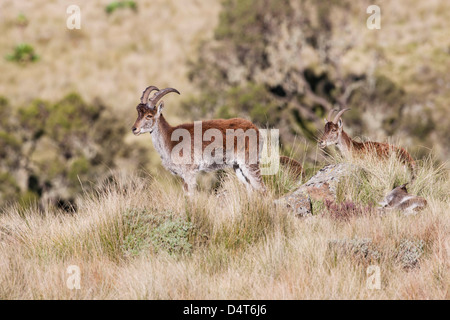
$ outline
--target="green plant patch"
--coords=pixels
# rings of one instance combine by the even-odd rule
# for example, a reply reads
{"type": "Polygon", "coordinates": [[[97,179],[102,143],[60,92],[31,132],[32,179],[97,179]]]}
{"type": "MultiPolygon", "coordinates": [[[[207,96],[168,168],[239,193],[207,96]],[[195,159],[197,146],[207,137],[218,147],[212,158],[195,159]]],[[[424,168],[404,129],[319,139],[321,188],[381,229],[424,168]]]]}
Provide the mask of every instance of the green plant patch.
{"type": "Polygon", "coordinates": [[[147,250],[152,250],[156,253],[161,252],[165,252],[171,255],[189,254],[192,250],[192,245],[189,240],[189,237],[194,225],[182,218],[174,216],[170,211],[166,212],[148,212],[145,210],[135,210],[133,209],[126,212],[123,218],[126,232],[124,236],[122,248],[126,256],[136,256],[147,250]]]}
{"type": "Polygon", "coordinates": [[[107,5],[105,8],[106,13],[110,14],[117,10],[118,9],[124,9],[128,8],[134,11],[137,11],[137,5],[135,1],[114,1],[107,5]]]}
{"type": "Polygon", "coordinates": [[[6,60],[14,62],[19,63],[25,64],[23,63],[35,62],[39,60],[39,56],[36,54],[35,50],[32,45],[25,43],[23,43],[16,46],[12,54],[6,56],[6,60]]]}

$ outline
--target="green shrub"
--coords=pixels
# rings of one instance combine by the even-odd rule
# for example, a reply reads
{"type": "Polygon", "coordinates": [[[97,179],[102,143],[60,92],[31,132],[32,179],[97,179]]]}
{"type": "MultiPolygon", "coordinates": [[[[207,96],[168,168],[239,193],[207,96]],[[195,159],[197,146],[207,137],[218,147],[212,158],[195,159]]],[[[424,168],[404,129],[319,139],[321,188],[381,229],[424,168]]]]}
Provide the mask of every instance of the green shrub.
{"type": "Polygon", "coordinates": [[[27,17],[22,13],[20,13],[17,17],[15,22],[17,26],[22,27],[26,27],[29,23],[29,21],[27,17]]]}
{"type": "Polygon", "coordinates": [[[20,189],[16,181],[13,176],[6,172],[0,172],[0,203],[10,203],[17,200],[18,198],[20,193],[20,189]]]}
{"type": "Polygon", "coordinates": [[[89,172],[90,166],[89,160],[82,156],[73,161],[73,162],[70,167],[70,169],[68,173],[68,177],[74,184],[78,180],[78,176],[87,174],[89,172]]]}
{"type": "Polygon", "coordinates": [[[150,235],[150,239],[153,246],[156,252],[161,251],[165,251],[171,254],[175,254],[188,253],[192,250],[192,246],[189,242],[189,233],[192,228],[192,224],[182,219],[176,218],[175,219],[171,218],[163,222],[151,231],[150,235]]]}
{"type": "Polygon", "coordinates": [[[126,256],[136,256],[151,248],[156,253],[161,252],[165,252],[171,255],[189,254],[192,250],[192,245],[189,240],[189,237],[194,225],[190,222],[180,217],[176,217],[172,212],[149,212],[146,210],[137,210],[133,209],[127,211],[124,215],[124,222],[126,233],[123,240],[122,248],[126,256]]]}
{"type": "MultiPolygon", "coordinates": [[[[138,167],[142,166],[146,156],[141,147],[132,146],[124,142],[125,131],[128,131],[123,121],[119,121],[118,116],[99,102],[87,103],[77,94],[73,93],[54,103],[36,99],[29,104],[18,108],[10,107],[6,99],[0,97],[0,170],[10,173],[11,178],[22,179],[22,185],[28,184],[27,189],[40,197],[48,199],[46,203],[40,203],[42,209],[48,205],[54,205],[73,201],[81,191],[86,191],[111,175],[111,170],[117,167],[118,161],[125,160],[130,161],[138,167]],[[32,180],[33,187],[29,186],[32,180]]],[[[14,195],[16,191],[11,187],[6,186],[0,189],[0,208],[5,204],[5,194],[9,194],[8,188],[14,195]]]]}
{"type": "Polygon", "coordinates": [[[118,9],[124,8],[128,8],[134,11],[137,11],[137,5],[135,1],[116,1],[112,2],[106,6],[105,10],[107,14],[111,14],[112,13],[118,9]]]}
{"type": "Polygon", "coordinates": [[[24,64],[25,63],[31,62],[35,62],[39,60],[39,56],[36,54],[34,49],[32,45],[25,43],[24,43],[17,45],[14,49],[14,50],[13,54],[7,55],[6,58],[9,61],[11,61],[24,64]]]}
{"type": "Polygon", "coordinates": [[[424,252],[424,241],[419,239],[419,240],[402,239],[402,240],[397,249],[397,258],[398,262],[402,265],[402,267],[406,269],[410,269],[415,267],[419,264],[420,259],[424,252]]]}
{"type": "Polygon", "coordinates": [[[30,190],[27,191],[20,195],[20,199],[18,201],[20,207],[24,209],[27,208],[37,205],[39,200],[39,196],[34,192],[30,190]]]}

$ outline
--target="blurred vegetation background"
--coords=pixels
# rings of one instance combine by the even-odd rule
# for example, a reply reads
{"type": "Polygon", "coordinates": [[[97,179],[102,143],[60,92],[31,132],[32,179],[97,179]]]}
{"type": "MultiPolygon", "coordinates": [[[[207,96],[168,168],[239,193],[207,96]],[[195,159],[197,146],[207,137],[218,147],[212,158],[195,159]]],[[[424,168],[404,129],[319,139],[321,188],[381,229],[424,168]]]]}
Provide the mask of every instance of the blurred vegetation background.
{"type": "Polygon", "coordinates": [[[21,1],[5,0],[0,3],[0,179],[0,208],[18,201],[23,207],[36,202],[42,207],[57,206],[69,211],[75,209],[77,195],[111,176],[116,171],[133,171],[156,172],[160,165],[159,157],[151,146],[149,137],[134,138],[129,130],[136,117],[135,108],[142,91],[147,85],[170,86],[181,90],[181,98],[167,96],[165,112],[170,123],[177,124],[183,121],[236,116],[253,120],[258,126],[280,129],[282,151],[311,167],[324,160],[324,154],[317,150],[315,141],[323,125],[323,119],[332,108],[351,107],[344,119],[346,131],[354,137],[382,141],[390,139],[407,148],[417,160],[434,151],[442,162],[449,158],[450,116],[450,2],[434,0],[361,1],[339,0],[322,1],[304,0],[230,0],[78,1],[21,1]],[[70,30],[66,28],[67,6],[77,3],[81,10],[81,30],[70,30]],[[366,7],[375,3],[381,7],[381,30],[368,30],[366,7]]]}

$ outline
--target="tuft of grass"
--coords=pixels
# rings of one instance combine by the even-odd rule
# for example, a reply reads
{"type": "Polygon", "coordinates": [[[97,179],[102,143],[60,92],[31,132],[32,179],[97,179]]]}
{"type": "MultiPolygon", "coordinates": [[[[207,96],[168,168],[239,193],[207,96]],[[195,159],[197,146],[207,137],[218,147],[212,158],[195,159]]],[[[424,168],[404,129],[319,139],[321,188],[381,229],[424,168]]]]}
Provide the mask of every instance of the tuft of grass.
{"type": "Polygon", "coordinates": [[[436,157],[432,151],[427,157],[416,162],[416,177],[414,181],[411,180],[411,174],[408,168],[398,160],[393,153],[388,159],[381,159],[375,155],[370,153],[362,157],[352,157],[345,159],[337,155],[332,161],[340,162],[345,161],[350,163],[357,168],[353,174],[343,180],[338,187],[337,196],[340,202],[348,200],[360,204],[370,206],[374,206],[383,199],[385,195],[397,186],[407,183],[408,192],[412,194],[443,201],[448,200],[448,191],[450,187],[449,174],[447,169],[448,163],[439,163],[436,157]]]}
{"type": "Polygon", "coordinates": [[[281,164],[279,170],[273,175],[267,175],[263,176],[263,181],[266,186],[270,192],[272,192],[274,197],[280,197],[287,194],[292,191],[302,183],[304,179],[301,177],[295,177],[292,172],[290,168],[282,167],[281,164]]]}
{"type": "Polygon", "coordinates": [[[325,204],[326,211],[324,212],[324,216],[328,217],[334,220],[341,221],[348,221],[354,217],[360,217],[369,215],[374,213],[374,207],[369,205],[364,207],[357,205],[353,202],[347,201],[341,203],[337,203],[333,201],[326,199],[325,204]]]}
{"type": "Polygon", "coordinates": [[[241,210],[240,214],[229,222],[219,225],[214,232],[212,240],[214,244],[223,244],[228,250],[236,250],[257,243],[273,233],[276,229],[281,228],[283,233],[289,233],[286,218],[282,215],[276,213],[273,209],[272,205],[260,199],[249,199],[250,201],[246,203],[241,203],[241,210]]]}

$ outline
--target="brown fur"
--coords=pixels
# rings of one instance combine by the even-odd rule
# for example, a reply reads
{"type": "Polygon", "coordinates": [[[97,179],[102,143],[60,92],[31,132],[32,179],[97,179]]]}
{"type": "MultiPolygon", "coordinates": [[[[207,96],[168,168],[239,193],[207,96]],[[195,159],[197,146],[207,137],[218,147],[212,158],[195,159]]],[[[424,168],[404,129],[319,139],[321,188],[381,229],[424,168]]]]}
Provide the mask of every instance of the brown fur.
{"type": "MultiPolygon", "coordinates": [[[[242,129],[244,133],[251,129],[255,130],[257,141],[256,150],[259,150],[260,138],[259,129],[254,124],[247,120],[239,118],[232,119],[219,119],[202,121],[202,130],[205,131],[209,129],[216,129],[220,131],[224,137],[223,142],[223,147],[226,151],[226,133],[227,129],[237,130],[238,129],[242,129]]],[[[169,146],[171,151],[175,145],[179,143],[178,141],[171,141],[172,132],[178,129],[186,129],[193,138],[194,136],[194,123],[187,123],[171,127],[162,115],[161,115],[159,123],[163,128],[163,132],[165,132],[165,139],[169,146]]],[[[248,159],[250,148],[247,137],[245,145],[245,154],[248,159]]],[[[202,151],[204,151],[207,146],[211,144],[214,140],[210,141],[202,141],[202,151]]],[[[192,157],[194,153],[194,139],[191,140],[192,150],[192,157]]],[[[237,151],[237,137],[235,137],[234,151],[237,151]]]]}
{"type": "Polygon", "coordinates": [[[408,193],[406,186],[408,184],[405,184],[395,188],[390,192],[386,196],[380,204],[381,205],[380,210],[398,210],[403,211],[406,213],[414,213],[418,211],[422,210],[427,206],[427,202],[424,198],[417,196],[412,195],[408,193]]]}
{"type": "MultiPolygon", "coordinates": [[[[215,129],[218,134],[220,132],[223,141],[222,150],[216,145],[213,146],[220,149],[214,149],[211,156],[215,156],[214,152],[222,151],[224,160],[222,164],[208,162],[211,157],[200,163],[195,162],[195,149],[195,123],[187,123],[176,126],[171,126],[166,120],[162,114],[163,103],[162,100],[158,107],[142,103],[137,106],[138,116],[132,130],[137,135],[147,132],[153,133],[152,137],[155,147],[160,154],[163,161],[163,165],[174,174],[181,176],[183,178],[186,191],[190,193],[195,186],[195,176],[198,171],[212,171],[227,167],[232,167],[238,175],[239,179],[245,183],[248,188],[251,187],[260,190],[265,191],[265,187],[262,181],[259,165],[260,146],[262,142],[259,130],[254,124],[247,120],[238,118],[230,119],[219,119],[202,121],[201,126],[202,154],[209,145],[213,143],[214,139],[214,134],[211,141],[205,141],[203,134],[209,129],[215,129]],[[172,151],[181,141],[172,141],[172,135],[176,129],[183,129],[187,131],[191,139],[191,156],[193,161],[188,164],[177,164],[172,161],[171,157],[172,151]],[[230,155],[227,149],[227,130],[233,130],[234,137],[232,155],[230,155]],[[251,134],[254,129],[254,137],[256,141],[256,145],[251,143],[250,137],[245,134],[251,134]],[[231,160],[227,160],[227,155],[235,157],[231,160]],[[241,146],[238,142],[239,141],[243,142],[241,146]],[[238,147],[244,148],[239,150],[238,147]],[[245,155],[245,159],[241,158],[245,155]]],[[[179,155],[182,156],[182,148],[179,155]]]]}
{"type": "Polygon", "coordinates": [[[288,170],[292,176],[293,179],[297,179],[301,177],[304,178],[304,173],[302,165],[297,161],[291,158],[284,156],[280,156],[280,164],[288,169],[288,170]]]}
{"type": "MultiPolygon", "coordinates": [[[[209,129],[218,129],[223,135],[225,138],[227,129],[232,129],[234,130],[241,129],[245,132],[251,129],[255,130],[257,137],[257,147],[259,151],[260,136],[259,129],[251,122],[247,120],[239,118],[235,118],[231,119],[218,119],[202,121],[202,130],[205,131],[209,129]]],[[[172,133],[177,129],[186,129],[193,138],[194,136],[194,123],[186,123],[172,127],[166,120],[162,114],[161,114],[158,125],[164,134],[164,139],[171,151],[179,142],[177,141],[171,141],[172,133]]],[[[157,111],[152,109],[149,109],[143,104],[137,106],[138,113],[138,117],[133,127],[135,128],[139,128],[143,119],[148,116],[154,117],[157,111]]],[[[212,141],[203,141],[203,151],[212,141]]],[[[248,154],[249,148],[248,143],[245,144],[246,151],[248,154]]],[[[226,139],[223,139],[225,149],[226,146],[226,139]]],[[[194,139],[192,139],[192,147],[194,147],[194,139]]]]}
{"type": "Polygon", "coordinates": [[[323,149],[326,145],[334,144],[342,151],[351,153],[355,155],[367,153],[374,153],[381,158],[388,158],[393,151],[399,160],[410,169],[413,181],[415,177],[416,164],[414,160],[406,150],[400,147],[397,147],[389,144],[369,141],[361,143],[354,140],[346,134],[342,127],[342,120],[339,119],[339,123],[334,123],[330,121],[326,123],[324,132],[320,141],[320,145],[323,149]]]}

